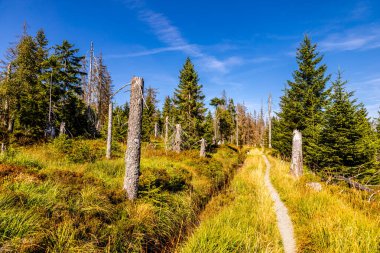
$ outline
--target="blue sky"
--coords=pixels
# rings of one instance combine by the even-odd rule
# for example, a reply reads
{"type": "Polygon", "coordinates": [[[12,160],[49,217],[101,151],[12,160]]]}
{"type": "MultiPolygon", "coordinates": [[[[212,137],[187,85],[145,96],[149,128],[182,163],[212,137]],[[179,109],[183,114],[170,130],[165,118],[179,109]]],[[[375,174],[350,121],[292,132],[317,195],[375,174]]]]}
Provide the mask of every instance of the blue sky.
{"type": "MultiPolygon", "coordinates": [[[[188,1],[152,1],[144,0],[83,1],[0,0],[0,53],[4,52],[22,31],[23,22],[27,21],[29,31],[32,35],[40,28],[44,29],[51,44],[58,44],[65,38],[81,50],[81,54],[88,54],[90,41],[94,41],[95,53],[102,52],[111,73],[115,89],[128,82],[134,74],[144,77],[146,86],[151,86],[158,89],[160,102],[167,95],[171,95],[178,83],[179,71],[188,55],[196,66],[208,102],[213,96],[220,96],[223,90],[237,102],[244,103],[251,111],[259,109],[262,101],[265,105],[269,92],[273,94],[274,102],[274,109],[278,110],[278,102],[286,83],[296,66],[295,55],[296,49],[305,34],[309,34],[324,55],[324,61],[328,66],[328,72],[335,74],[340,67],[349,83],[348,88],[356,91],[356,98],[365,104],[371,116],[376,116],[380,105],[380,1],[374,0],[362,1],[346,0],[292,1],[286,0],[268,1],[203,1],[198,0],[188,1]]],[[[129,98],[129,94],[122,93],[116,97],[117,103],[122,104],[129,98]]]]}

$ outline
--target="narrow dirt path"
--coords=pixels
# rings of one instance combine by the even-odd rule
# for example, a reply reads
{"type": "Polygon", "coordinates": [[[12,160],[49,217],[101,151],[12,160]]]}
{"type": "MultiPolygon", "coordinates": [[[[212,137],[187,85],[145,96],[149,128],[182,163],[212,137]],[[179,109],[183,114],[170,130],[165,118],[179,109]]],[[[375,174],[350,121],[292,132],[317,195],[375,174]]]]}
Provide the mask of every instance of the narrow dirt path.
{"type": "Polygon", "coordinates": [[[272,199],[274,201],[274,205],[277,218],[277,222],[279,230],[281,235],[285,253],[296,253],[296,245],[294,237],[293,226],[286,207],[279,197],[279,195],[271,183],[270,178],[270,163],[266,156],[262,155],[263,158],[266,164],[265,180],[265,184],[269,191],[272,199]]]}

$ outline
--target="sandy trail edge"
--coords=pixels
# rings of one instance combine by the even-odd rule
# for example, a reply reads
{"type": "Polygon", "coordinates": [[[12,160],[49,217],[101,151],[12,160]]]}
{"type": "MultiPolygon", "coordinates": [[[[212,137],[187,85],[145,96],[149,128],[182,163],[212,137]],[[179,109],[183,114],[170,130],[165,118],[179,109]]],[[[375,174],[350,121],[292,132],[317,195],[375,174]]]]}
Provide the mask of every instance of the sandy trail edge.
{"type": "Polygon", "coordinates": [[[296,243],[294,237],[293,226],[286,207],[279,197],[279,195],[271,183],[270,178],[270,168],[271,166],[269,161],[265,155],[262,155],[266,165],[265,179],[264,177],[265,184],[269,191],[272,199],[274,203],[274,206],[277,218],[277,224],[281,235],[285,253],[296,253],[296,243]]]}

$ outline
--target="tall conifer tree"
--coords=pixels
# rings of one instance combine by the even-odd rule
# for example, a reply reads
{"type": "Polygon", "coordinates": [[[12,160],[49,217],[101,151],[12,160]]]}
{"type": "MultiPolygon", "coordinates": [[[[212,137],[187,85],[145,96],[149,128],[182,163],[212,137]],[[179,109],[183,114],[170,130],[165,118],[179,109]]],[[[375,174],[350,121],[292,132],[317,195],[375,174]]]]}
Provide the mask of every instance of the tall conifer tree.
{"type": "Polygon", "coordinates": [[[326,110],[323,131],[321,138],[321,154],[322,152],[321,166],[331,168],[336,173],[351,176],[361,173],[362,177],[365,173],[359,169],[359,167],[374,161],[375,149],[374,133],[371,128],[370,122],[367,118],[367,113],[362,104],[356,104],[356,100],[352,98],[355,93],[346,91],[345,86],[347,82],[342,80],[341,74],[339,71],[337,80],[333,82],[330,102],[326,110]]]}
{"type": "Polygon", "coordinates": [[[277,130],[276,138],[273,142],[274,146],[285,156],[289,157],[291,153],[291,147],[292,133],[294,129],[300,130],[303,135],[305,160],[310,167],[315,167],[320,157],[318,146],[321,130],[321,126],[323,114],[322,110],[326,104],[328,92],[326,89],[326,84],[330,78],[330,75],[326,75],[327,66],[324,64],[320,64],[323,58],[317,50],[317,45],[312,43],[308,36],[305,36],[299,48],[298,47],[296,57],[298,65],[298,69],[294,71],[292,81],[288,80],[288,86],[285,90],[285,94],[281,98],[280,104],[281,110],[278,114],[279,118],[279,122],[275,125],[281,129],[277,130]]]}
{"type": "Polygon", "coordinates": [[[178,123],[181,124],[182,128],[187,136],[187,148],[188,148],[202,137],[204,133],[203,124],[204,119],[206,110],[204,107],[204,96],[202,92],[202,85],[198,84],[199,80],[198,75],[194,68],[194,66],[189,58],[187,58],[185,64],[180,72],[178,88],[175,90],[173,99],[174,105],[176,109],[176,118],[178,123]]]}

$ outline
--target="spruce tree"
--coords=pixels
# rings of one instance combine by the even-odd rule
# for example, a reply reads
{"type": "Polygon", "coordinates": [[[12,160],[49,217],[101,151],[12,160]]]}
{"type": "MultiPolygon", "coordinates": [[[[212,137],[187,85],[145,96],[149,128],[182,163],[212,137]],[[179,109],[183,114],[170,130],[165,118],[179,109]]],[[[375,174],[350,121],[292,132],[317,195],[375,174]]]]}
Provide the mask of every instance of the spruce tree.
{"type": "Polygon", "coordinates": [[[169,120],[170,122],[174,115],[174,109],[172,99],[168,96],[166,96],[165,99],[164,104],[162,110],[162,121],[165,122],[166,117],[169,117],[169,120]]]}
{"type": "Polygon", "coordinates": [[[47,101],[46,90],[42,85],[39,79],[39,75],[41,74],[41,63],[43,60],[43,56],[38,53],[39,48],[36,42],[32,36],[24,34],[17,46],[17,56],[13,63],[14,72],[12,76],[12,84],[10,88],[10,95],[15,103],[11,109],[11,113],[14,120],[14,137],[18,140],[28,141],[27,142],[36,140],[42,137],[46,122],[47,110],[48,106],[46,102],[47,101]]]}
{"type": "Polygon", "coordinates": [[[146,89],[145,95],[146,93],[145,99],[145,103],[143,111],[142,120],[142,140],[145,141],[150,141],[150,138],[153,133],[154,129],[155,123],[158,123],[159,117],[158,111],[156,106],[158,101],[157,101],[156,97],[157,95],[157,91],[150,87],[146,89]]]}
{"type": "Polygon", "coordinates": [[[374,161],[375,149],[374,133],[371,128],[371,125],[367,117],[367,112],[362,104],[357,104],[355,99],[352,98],[355,93],[346,91],[345,86],[347,82],[343,80],[340,72],[338,72],[337,80],[332,83],[332,92],[329,103],[326,110],[323,131],[321,135],[321,149],[322,157],[320,162],[320,166],[330,168],[332,172],[342,175],[349,176],[355,176],[360,173],[362,178],[365,174],[365,165],[374,161]]]}
{"type": "Polygon", "coordinates": [[[81,76],[83,74],[81,71],[81,64],[84,56],[77,56],[79,50],[74,48],[68,41],[64,40],[61,45],[54,46],[54,55],[52,55],[52,61],[54,64],[52,68],[53,76],[53,82],[55,102],[57,121],[56,123],[58,127],[61,122],[65,122],[67,130],[73,135],[75,136],[84,134],[89,131],[89,123],[86,116],[86,108],[82,99],[81,76]]]}
{"type": "Polygon", "coordinates": [[[190,148],[204,135],[203,123],[206,110],[204,107],[204,96],[202,92],[202,85],[200,85],[198,75],[194,68],[194,66],[188,57],[180,72],[178,88],[175,91],[173,100],[176,111],[176,119],[177,123],[181,124],[183,130],[186,137],[184,148],[190,148]]]}
{"type": "Polygon", "coordinates": [[[288,80],[288,86],[285,90],[285,94],[281,97],[280,106],[281,110],[278,114],[279,122],[275,125],[280,128],[277,131],[276,138],[273,142],[275,148],[279,150],[282,155],[289,157],[291,153],[291,147],[292,133],[294,129],[300,130],[303,134],[305,161],[310,167],[315,168],[320,158],[319,145],[319,141],[321,130],[321,124],[323,116],[323,109],[326,103],[329,90],[326,90],[326,84],[330,78],[330,75],[326,75],[327,66],[324,64],[320,64],[323,58],[317,50],[317,45],[312,43],[308,36],[305,36],[303,41],[297,51],[297,56],[298,70],[293,71],[293,81],[288,80]]]}
{"type": "Polygon", "coordinates": [[[212,115],[210,111],[209,110],[205,118],[204,125],[204,134],[203,138],[204,138],[208,147],[211,147],[211,145],[213,142],[214,129],[213,124],[213,119],[212,115]]]}
{"type": "Polygon", "coordinates": [[[126,141],[128,127],[129,107],[129,105],[127,101],[124,106],[118,106],[114,109],[113,114],[113,139],[119,142],[121,142],[125,143],[126,141]]]}

